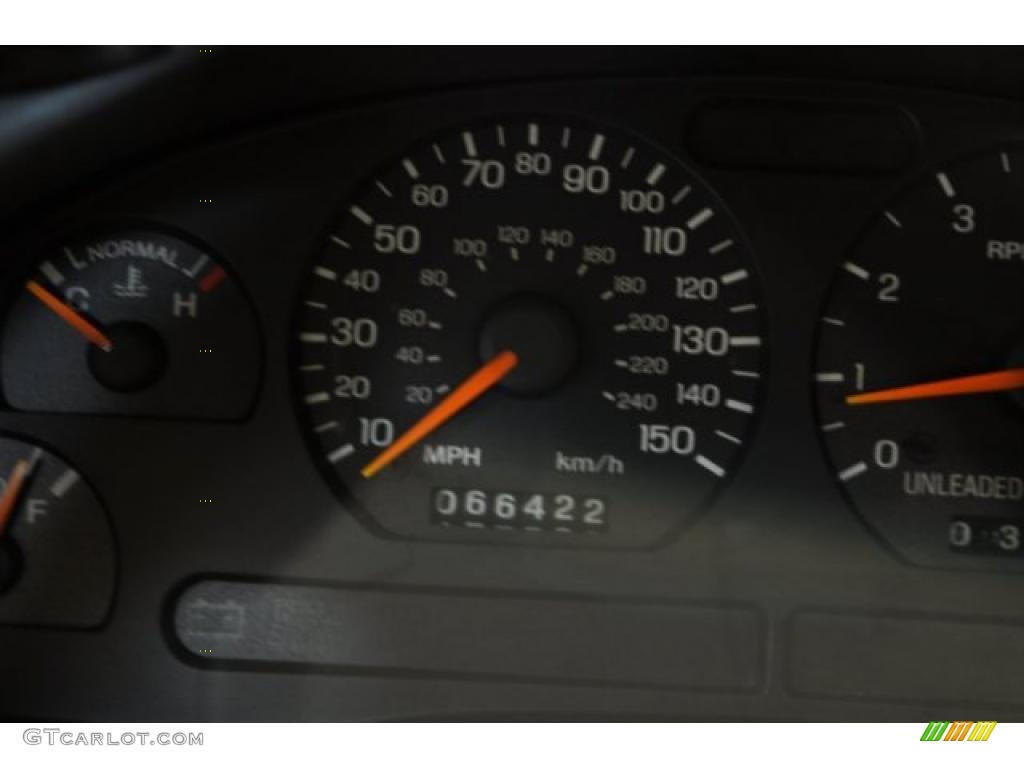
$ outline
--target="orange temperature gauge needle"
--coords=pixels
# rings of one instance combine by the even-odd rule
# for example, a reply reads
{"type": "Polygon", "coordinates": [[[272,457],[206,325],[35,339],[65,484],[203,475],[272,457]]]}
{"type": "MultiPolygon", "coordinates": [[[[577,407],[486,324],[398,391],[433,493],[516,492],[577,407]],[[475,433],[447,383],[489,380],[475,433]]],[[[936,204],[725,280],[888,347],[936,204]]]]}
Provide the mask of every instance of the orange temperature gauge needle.
{"type": "Polygon", "coordinates": [[[49,291],[37,282],[31,280],[26,283],[27,290],[43,304],[65,322],[77,331],[89,341],[105,351],[111,351],[113,347],[111,340],[97,327],[68,304],[49,291]]]}
{"type": "Polygon", "coordinates": [[[500,353],[486,363],[456,388],[444,399],[361,470],[363,478],[372,477],[452,418],[479,397],[495,386],[512,370],[518,365],[518,356],[513,352],[507,350],[500,353]]]}
{"type": "Polygon", "coordinates": [[[963,395],[1010,391],[1024,388],[1024,367],[1008,370],[956,378],[920,384],[880,390],[846,397],[846,404],[851,405],[859,405],[963,395]]]}
{"type": "Polygon", "coordinates": [[[32,466],[28,460],[22,459],[17,462],[7,482],[5,490],[0,499],[0,536],[2,538],[20,498],[27,477],[32,466]]]}

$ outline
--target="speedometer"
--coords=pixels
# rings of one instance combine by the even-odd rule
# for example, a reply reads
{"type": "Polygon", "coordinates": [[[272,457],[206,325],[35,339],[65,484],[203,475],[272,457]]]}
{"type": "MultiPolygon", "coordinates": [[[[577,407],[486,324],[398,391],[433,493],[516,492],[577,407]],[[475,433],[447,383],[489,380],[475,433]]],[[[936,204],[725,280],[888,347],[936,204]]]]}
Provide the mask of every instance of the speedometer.
{"type": "Polygon", "coordinates": [[[630,134],[595,126],[526,118],[461,128],[411,149],[369,180],[342,212],[311,272],[294,328],[297,388],[308,431],[326,473],[346,504],[379,531],[409,538],[631,547],[654,545],[694,513],[735,469],[755,417],[763,352],[757,279],[743,238],[720,200],[669,152],[630,134]]]}

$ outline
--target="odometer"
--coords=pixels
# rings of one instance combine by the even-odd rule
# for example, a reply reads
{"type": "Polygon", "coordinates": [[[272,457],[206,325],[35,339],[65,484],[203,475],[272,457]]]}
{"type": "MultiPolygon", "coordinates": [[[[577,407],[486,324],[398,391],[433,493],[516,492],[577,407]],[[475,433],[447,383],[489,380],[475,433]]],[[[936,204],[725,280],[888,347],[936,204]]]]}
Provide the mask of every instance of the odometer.
{"type": "Polygon", "coordinates": [[[936,171],[881,212],[839,270],[822,320],[816,372],[820,426],[837,476],[857,511],[898,551],[915,562],[931,565],[1024,567],[1024,334],[1024,153],[998,150],[936,171]]]}
{"type": "Polygon", "coordinates": [[[735,467],[755,415],[762,358],[762,328],[755,271],[735,222],[712,192],[671,154],[636,137],[599,127],[524,119],[460,129],[413,149],[371,179],[345,208],[310,276],[295,328],[298,394],[326,472],[347,504],[379,529],[398,536],[598,546],[643,546],[655,543],[697,510],[735,467]]]}

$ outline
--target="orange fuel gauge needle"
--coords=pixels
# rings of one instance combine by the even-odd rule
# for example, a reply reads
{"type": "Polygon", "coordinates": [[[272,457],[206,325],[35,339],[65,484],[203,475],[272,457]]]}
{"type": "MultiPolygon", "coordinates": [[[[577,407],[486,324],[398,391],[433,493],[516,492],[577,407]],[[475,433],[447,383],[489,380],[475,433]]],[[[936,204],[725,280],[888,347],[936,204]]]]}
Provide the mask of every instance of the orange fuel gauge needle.
{"type": "Polygon", "coordinates": [[[17,462],[8,479],[4,493],[0,498],[0,537],[3,536],[17,506],[25,486],[25,482],[35,463],[26,459],[22,459],[17,462]]]}
{"type": "Polygon", "coordinates": [[[372,477],[452,418],[479,397],[491,389],[519,364],[518,356],[514,352],[506,350],[500,353],[486,363],[457,387],[444,399],[361,470],[363,478],[372,477]]]}
{"type": "Polygon", "coordinates": [[[1015,369],[948,379],[920,384],[886,389],[848,396],[845,401],[849,405],[862,405],[889,402],[915,400],[952,396],[1011,391],[1024,388],[1024,367],[1015,369]]]}
{"type": "Polygon", "coordinates": [[[108,352],[112,350],[113,346],[112,342],[99,328],[70,306],[40,284],[30,279],[26,284],[26,289],[44,305],[93,344],[108,352]]]}

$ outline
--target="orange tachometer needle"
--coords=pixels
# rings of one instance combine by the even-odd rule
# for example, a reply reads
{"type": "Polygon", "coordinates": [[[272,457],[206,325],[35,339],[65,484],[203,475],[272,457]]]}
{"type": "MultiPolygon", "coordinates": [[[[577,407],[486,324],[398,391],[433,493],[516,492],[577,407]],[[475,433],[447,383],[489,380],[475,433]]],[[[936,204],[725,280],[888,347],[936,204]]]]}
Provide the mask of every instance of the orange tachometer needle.
{"type": "Polygon", "coordinates": [[[920,384],[881,390],[848,396],[845,401],[849,405],[858,405],[962,395],[1009,391],[1024,388],[1024,368],[1016,368],[1003,371],[967,376],[920,384]]]}
{"type": "Polygon", "coordinates": [[[507,350],[500,353],[486,363],[456,388],[444,399],[361,470],[362,477],[369,478],[391,463],[461,411],[476,399],[492,388],[506,376],[518,363],[518,356],[513,352],[507,350]]]}
{"type": "Polygon", "coordinates": [[[7,482],[5,490],[0,499],[0,537],[2,537],[11,519],[19,500],[27,478],[33,465],[28,460],[22,459],[17,462],[7,482]]]}
{"type": "Polygon", "coordinates": [[[31,280],[26,283],[26,287],[30,293],[65,322],[81,334],[89,341],[105,351],[110,351],[113,347],[112,343],[108,337],[91,322],[65,302],[37,282],[31,280]]]}

